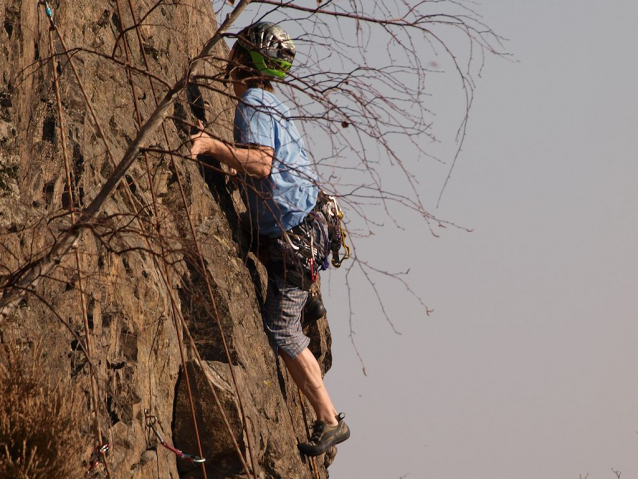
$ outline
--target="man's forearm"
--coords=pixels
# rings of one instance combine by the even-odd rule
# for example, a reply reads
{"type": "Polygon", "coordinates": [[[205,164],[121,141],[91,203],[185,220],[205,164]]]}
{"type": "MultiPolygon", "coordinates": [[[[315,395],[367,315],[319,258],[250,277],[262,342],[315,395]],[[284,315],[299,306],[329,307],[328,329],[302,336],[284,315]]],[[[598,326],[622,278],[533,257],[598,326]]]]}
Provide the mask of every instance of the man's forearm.
{"type": "Polygon", "coordinates": [[[266,178],[270,173],[273,156],[273,151],[271,148],[263,147],[242,148],[228,145],[218,140],[211,138],[203,138],[205,150],[200,152],[211,155],[219,161],[236,170],[259,178],[266,178]]]}

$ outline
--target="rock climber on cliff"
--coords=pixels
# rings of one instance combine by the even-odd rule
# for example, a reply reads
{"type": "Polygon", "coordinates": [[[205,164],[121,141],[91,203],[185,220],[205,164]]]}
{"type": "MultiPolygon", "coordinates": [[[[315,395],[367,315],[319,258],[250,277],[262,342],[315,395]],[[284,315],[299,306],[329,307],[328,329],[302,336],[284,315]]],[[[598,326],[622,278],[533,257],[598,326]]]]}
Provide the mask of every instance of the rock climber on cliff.
{"type": "Polygon", "coordinates": [[[309,456],[316,456],[324,453],[331,447],[348,439],[350,432],[342,413],[338,414],[325,387],[317,360],[308,348],[309,340],[302,332],[301,315],[309,295],[308,290],[321,263],[327,265],[326,222],[317,203],[320,195],[315,174],[306,153],[303,140],[291,119],[288,108],[275,97],[271,79],[283,78],[292,66],[296,50],[290,36],[280,26],[267,22],[258,22],[243,29],[229,54],[227,74],[238,100],[234,122],[234,146],[213,138],[203,131],[192,136],[191,156],[203,154],[212,156],[245,178],[244,198],[251,215],[251,220],[259,234],[268,244],[268,284],[267,297],[262,311],[265,330],[274,349],[282,358],[294,380],[313,407],[316,417],[310,442],[297,445],[301,452],[309,456]]]}

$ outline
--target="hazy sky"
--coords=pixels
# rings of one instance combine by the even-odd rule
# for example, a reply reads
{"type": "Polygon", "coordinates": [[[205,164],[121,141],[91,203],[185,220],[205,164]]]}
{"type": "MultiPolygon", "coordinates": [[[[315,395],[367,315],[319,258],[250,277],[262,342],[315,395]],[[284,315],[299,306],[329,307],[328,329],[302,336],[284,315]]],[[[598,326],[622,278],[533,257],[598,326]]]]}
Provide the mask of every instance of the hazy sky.
{"type": "MultiPolygon", "coordinates": [[[[427,150],[449,164],[426,160],[411,166],[420,181],[420,193],[431,213],[475,231],[441,228],[437,239],[407,211],[395,213],[403,231],[388,222],[356,247],[360,255],[382,269],[410,272],[408,282],[435,313],[429,317],[400,285],[376,278],[388,311],[401,335],[394,334],[362,277],[353,276],[353,328],[368,374],[366,378],[350,341],[344,268],[324,275],[324,290],[333,336],[334,364],[325,381],[338,409],[346,413],[353,437],[342,445],[330,473],[332,479],[580,479],[613,479],[618,469],[623,479],[638,478],[638,150],[636,143],[638,128],[638,3],[634,0],[486,0],[468,4],[499,34],[509,39],[505,46],[515,62],[489,56],[478,82],[465,146],[439,209],[435,205],[454,153],[454,136],[461,118],[462,92],[454,73],[429,75],[427,107],[436,113],[435,132],[442,142],[429,145],[427,150]]],[[[394,169],[384,175],[388,189],[403,187],[394,169]]],[[[371,39],[369,59],[381,59],[385,49],[371,39]]],[[[238,27],[252,21],[248,13],[238,27]]]]}
{"type": "MultiPolygon", "coordinates": [[[[614,479],[611,468],[622,471],[622,478],[638,478],[638,147],[638,54],[638,2],[627,0],[556,0],[550,1],[484,0],[474,6],[488,25],[510,40],[505,45],[519,63],[489,57],[477,86],[466,145],[438,210],[434,206],[448,167],[434,163],[423,166],[423,196],[430,210],[441,217],[475,230],[471,233],[447,227],[437,239],[406,216],[401,233],[388,223],[373,239],[359,243],[361,253],[378,259],[380,266],[399,271],[411,267],[409,282],[435,312],[429,318],[399,286],[379,282],[387,293],[385,302],[401,335],[393,333],[365,285],[357,292],[353,329],[369,375],[365,378],[348,336],[347,305],[338,270],[325,278],[325,292],[333,335],[334,365],[326,381],[338,409],[346,412],[353,437],[341,446],[330,478],[576,479],[589,473],[589,479],[614,479]]],[[[458,84],[434,81],[432,107],[441,117],[436,127],[443,144],[431,147],[450,161],[457,118],[446,114],[446,104],[458,104],[458,84]]]]}

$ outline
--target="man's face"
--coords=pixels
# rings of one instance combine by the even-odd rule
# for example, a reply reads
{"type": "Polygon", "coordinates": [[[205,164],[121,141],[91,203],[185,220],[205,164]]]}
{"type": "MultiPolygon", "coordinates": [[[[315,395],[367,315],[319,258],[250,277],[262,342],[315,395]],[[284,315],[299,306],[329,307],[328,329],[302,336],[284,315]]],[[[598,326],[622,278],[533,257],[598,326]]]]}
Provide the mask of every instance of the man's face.
{"type": "Polygon", "coordinates": [[[236,63],[235,56],[238,46],[238,42],[236,42],[231,49],[228,55],[227,61],[226,74],[226,78],[231,80],[234,90],[235,96],[240,96],[246,91],[246,87],[241,80],[237,80],[236,75],[239,65],[236,63]]]}
{"type": "Polygon", "coordinates": [[[236,42],[231,49],[228,55],[227,59],[226,74],[226,78],[233,80],[237,79],[236,78],[235,74],[239,65],[236,63],[235,57],[238,47],[238,43],[236,42]]]}
{"type": "Polygon", "coordinates": [[[227,69],[232,69],[233,65],[233,61],[235,54],[237,50],[237,41],[233,46],[229,52],[227,59],[228,63],[227,69]]]}

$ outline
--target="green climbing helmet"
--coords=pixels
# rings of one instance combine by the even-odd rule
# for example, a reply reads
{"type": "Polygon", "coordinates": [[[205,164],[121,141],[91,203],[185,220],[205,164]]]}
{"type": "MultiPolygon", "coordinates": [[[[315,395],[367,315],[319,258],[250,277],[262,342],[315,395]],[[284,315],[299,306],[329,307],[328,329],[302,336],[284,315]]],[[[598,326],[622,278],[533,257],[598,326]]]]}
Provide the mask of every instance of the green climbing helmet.
{"type": "Polygon", "coordinates": [[[263,74],[280,78],[283,78],[292,66],[296,51],[293,41],[287,33],[278,25],[268,22],[258,22],[243,29],[238,35],[238,44],[249,52],[254,66],[263,74]]]}

